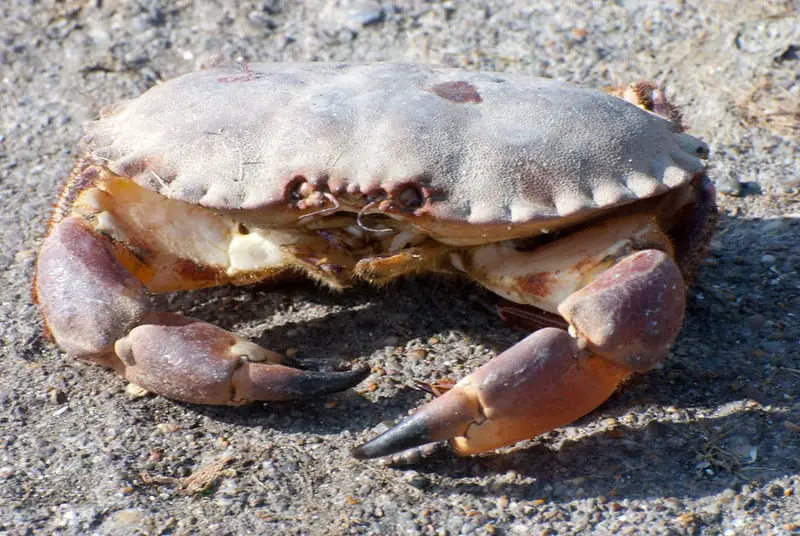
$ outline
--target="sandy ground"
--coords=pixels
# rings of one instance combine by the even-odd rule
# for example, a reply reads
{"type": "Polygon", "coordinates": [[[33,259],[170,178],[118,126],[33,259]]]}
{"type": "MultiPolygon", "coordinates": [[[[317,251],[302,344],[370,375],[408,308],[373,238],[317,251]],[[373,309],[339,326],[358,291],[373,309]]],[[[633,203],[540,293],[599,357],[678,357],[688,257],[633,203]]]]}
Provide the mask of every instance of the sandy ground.
{"type": "Polygon", "coordinates": [[[31,2],[8,0],[0,3],[0,226],[2,282],[0,289],[0,533],[117,534],[562,534],[800,534],[800,240],[800,175],[798,129],[800,21],[797,2],[672,1],[560,2],[241,2],[31,2]],[[58,187],[68,174],[83,122],[94,117],[103,105],[134,96],[158,82],[193,69],[218,52],[250,60],[415,60],[468,68],[539,74],[600,87],[646,78],[663,85],[684,111],[692,132],[708,141],[712,149],[711,174],[720,191],[721,225],[689,303],[685,329],[664,367],[636,378],[595,412],[576,423],[499,453],[468,459],[442,458],[411,468],[394,469],[350,459],[348,449],[428,398],[410,383],[463,375],[521,337],[481,307],[472,285],[429,279],[403,281],[381,292],[360,288],[337,296],[308,284],[194,292],[164,300],[164,306],[212,321],[282,351],[293,347],[301,357],[348,357],[373,365],[375,373],[356,390],[319,400],[233,409],[182,405],[156,397],[133,398],[113,373],[71,361],[41,337],[41,323],[29,292],[36,252],[58,187]]]}

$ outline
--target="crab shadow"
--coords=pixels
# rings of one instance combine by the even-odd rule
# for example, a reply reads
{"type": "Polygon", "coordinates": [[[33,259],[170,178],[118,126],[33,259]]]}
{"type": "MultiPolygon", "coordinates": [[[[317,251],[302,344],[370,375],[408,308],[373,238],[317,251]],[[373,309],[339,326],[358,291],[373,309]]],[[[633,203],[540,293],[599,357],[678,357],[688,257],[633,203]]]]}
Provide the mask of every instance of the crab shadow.
{"type": "MultiPolygon", "coordinates": [[[[325,407],[318,398],[233,408],[185,405],[194,411],[219,421],[244,426],[264,425],[292,433],[332,434],[345,429],[357,434],[420,404],[427,396],[425,392],[410,387],[415,380],[432,381],[443,376],[448,368],[443,361],[462,363],[469,358],[469,346],[479,345],[499,352],[523,337],[524,333],[506,326],[481,300],[482,290],[460,279],[432,277],[402,280],[378,290],[360,286],[338,294],[316,287],[313,283],[298,281],[261,285],[255,289],[256,295],[246,307],[233,307],[220,314],[219,301],[212,300],[192,309],[190,314],[236,331],[243,325],[254,324],[254,341],[268,348],[283,352],[289,349],[312,367],[355,366],[357,362],[385,370],[380,377],[368,379],[366,385],[374,382],[379,402],[372,402],[358,395],[352,390],[323,397],[332,407],[325,407]],[[408,357],[413,348],[430,347],[431,336],[440,339],[449,350],[456,339],[465,343],[456,350],[462,355],[430,355],[426,358],[408,357]],[[261,330],[257,318],[272,316],[270,327],[261,330]]],[[[254,290],[232,289],[234,303],[240,293],[254,290]]],[[[202,291],[203,298],[216,296],[215,291],[202,291]]],[[[177,310],[181,305],[173,302],[170,307],[177,310]]]]}
{"type": "MultiPolygon", "coordinates": [[[[746,478],[767,479],[799,468],[787,466],[779,434],[754,431],[775,417],[761,410],[718,411],[749,401],[759,407],[781,407],[796,389],[800,376],[786,371],[800,370],[800,357],[797,352],[800,329],[800,277],[795,268],[800,251],[792,238],[798,231],[797,219],[747,220],[724,217],[706,263],[690,294],[683,332],[663,368],[636,377],[595,412],[576,423],[583,431],[604,418],[632,413],[641,425],[617,428],[614,434],[583,432],[567,442],[553,436],[497,455],[429,462],[413,468],[440,481],[441,491],[482,495],[495,493],[523,499],[586,496],[696,495],[717,492],[746,478]],[[738,452],[736,462],[722,453],[722,461],[704,452],[722,430],[732,430],[733,443],[751,441],[760,453],[757,464],[747,462],[739,443],[723,447],[721,452],[738,452]],[[486,486],[469,482],[471,477],[510,471],[531,479],[533,484],[486,486]],[[665,406],[698,413],[677,424],[649,411],[665,406]]],[[[228,328],[251,325],[258,341],[278,351],[293,347],[300,356],[314,359],[363,357],[373,367],[398,367],[398,374],[374,378],[378,391],[367,399],[352,392],[333,395],[334,407],[327,407],[317,400],[238,408],[191,408],[213,419],[242,426],[265,426],[285,432],[332,435],[348,429],[362,440],[371,436],[363,431],[405,415],[408,409],[419,406],[429,396],[408,386],[411,380],[430,381],[447,374],[454,359],[465,372],[480,365],[480,358],[468,349],[478,344],[499,352],[526,335],[508,327],[482,304],[476,286],[447,279],[421,278],[401,281],[382,290],[360,288],[336,294],[305,284],[262,286],[247,307],[240,307],[239,288],[192,309],[191,315],[213,320],[228,328]],[[426,344],[431,336],[441,339],[450,355],[431,353],[424,359],[412,359],[399,347],[426,344]],[[264,330],[251,322],[260,316],[272,318],[264,330]],[[220,307],[220,302],[236,304],[232,307],[220,307]]]]}
{"type": "Polygon", "coordinates": [[[774,413],[757,409],[746,409],[745,404],[725,417],[698,418],[682,423],[654,420],[644,427],[621,426],[609,431],[584,434],[578,439],[558,440],[555,433],[503,452],[466,459],[443,459],[412,467],[415,471],[438,483],[438,492],[486,497],[506,496],[511,500],[568,502],[580,498],[628,499],[656,497],[696,498],[719,493],[728,488],[737,489],[742,485],[754,481],[764,482],[798,473],[800,462],[797,457],[786,458],[786,443],[792,441],[774,413]],[[514,480],[503,479],[487,487],[482,478],[511,474],[514,480]]]}

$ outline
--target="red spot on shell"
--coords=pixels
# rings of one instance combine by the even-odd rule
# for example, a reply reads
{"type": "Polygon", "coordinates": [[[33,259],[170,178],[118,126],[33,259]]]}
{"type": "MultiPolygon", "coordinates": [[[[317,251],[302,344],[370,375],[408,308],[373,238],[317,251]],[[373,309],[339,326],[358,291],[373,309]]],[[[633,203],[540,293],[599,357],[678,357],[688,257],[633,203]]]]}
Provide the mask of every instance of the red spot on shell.
{"type": "Polygon", "coordinates": [[[432,91],[440,97],[459,103],[473,103],[477,104],[482,102],[482,98],[478,92],[476,87],[465,81],[456,81],[454,82],[445,82],[433,86],[432,91]]]}
{"type": "Polygon", "coordinates": [[[247,62],[241,62],[240,66],[242,70],[242,74],[235,76],[221,77],[216,80],[222,84],[228,84],[249,82],[258,80],[264,77],[263,73],[256,72],[252,71],[250,64],[247,62]]]}
{"type": "Polygon", "coordinates": [[[551,287],[556,283],[556,279],[550,272],[542,272],[518,278],[517,283],[520,289],[524,292],[533,296],[544,297],[550,295],[551,287]]]}

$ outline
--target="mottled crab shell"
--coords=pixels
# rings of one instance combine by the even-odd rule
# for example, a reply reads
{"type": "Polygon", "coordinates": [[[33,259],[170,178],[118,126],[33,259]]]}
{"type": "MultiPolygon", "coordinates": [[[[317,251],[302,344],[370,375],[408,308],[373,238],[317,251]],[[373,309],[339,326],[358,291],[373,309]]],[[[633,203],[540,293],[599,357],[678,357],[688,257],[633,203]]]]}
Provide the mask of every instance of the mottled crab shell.
{"type": "Polygon", "coordinates": [[[300,214],[291,204],[288,187],[299,175],[332,191],[367,194],[415,183],[427,198],[402,216],[442,239],[455,238],[468,227],[495,227],[494,239],[520,236],[561,221],[579,221],[600,210],[646,198],[685,184],[706,168],[701,159],[708,150],[703,142],[678,130],[673,123],[616,97],[554,80],[495,73],[481,73],[404,63],[361,64],[269,64],[227,65],[192,73],[154,87],[140,97],[106,109],[101,119],[90,124],[83,142],[84,152],[116,173],[168,197],[220,210],[271,210],[284,215],[287,225],[300,214]]]}

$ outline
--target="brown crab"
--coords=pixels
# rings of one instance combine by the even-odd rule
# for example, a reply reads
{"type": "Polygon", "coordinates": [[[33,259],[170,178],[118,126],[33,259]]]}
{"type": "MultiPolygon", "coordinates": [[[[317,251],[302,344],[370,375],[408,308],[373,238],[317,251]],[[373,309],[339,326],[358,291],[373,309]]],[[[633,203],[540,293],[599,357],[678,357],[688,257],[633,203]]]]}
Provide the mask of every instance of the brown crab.
{"type": "Polygon", "coordinates": [[[198,404],[237,404],[288,399],[347,389],[368,374],[363,368],[340,371],[303,370],[282,356],[203,321],[150,310],[148,294],[264,280],[286,271],[300,271],[338,290],[358,281],[380,284],[399,276],[429,271],[465,274],[504,299],[503,316],[542,328],[475,371],[399,425],[355,450],[356,457],[382,456],[431,442],[449,440],[459,454],[471,454],[510,444],[575,420],[603,403],[624,379],[663,360],[680,329],[685,307],[685,281],[694,270],[715,219],[714,193],[706,174],[707,144],[683,132],[678,113],[653,86],[643,82],[609,94],[546,79],[435,68],[411,64],[384,63],[369,65],[317,64],[220,65],[161,84],[138,98],[112,106],[88,127],[78,162],[62,192],[38,257],[35,293],[50,334],[69,355],[111,368],[135,385],[170,398],[198,404]]]}

